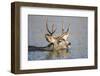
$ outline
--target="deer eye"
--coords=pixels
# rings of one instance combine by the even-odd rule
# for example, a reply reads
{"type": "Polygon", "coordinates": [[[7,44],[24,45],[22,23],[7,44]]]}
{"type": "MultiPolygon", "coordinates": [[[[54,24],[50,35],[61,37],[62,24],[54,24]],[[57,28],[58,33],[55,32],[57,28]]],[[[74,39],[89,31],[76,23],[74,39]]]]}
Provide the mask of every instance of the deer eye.
{"type": "Polygon", "coordinates": [[[60,39],[57,43],[59,44],[61,41],[60,39]]]}

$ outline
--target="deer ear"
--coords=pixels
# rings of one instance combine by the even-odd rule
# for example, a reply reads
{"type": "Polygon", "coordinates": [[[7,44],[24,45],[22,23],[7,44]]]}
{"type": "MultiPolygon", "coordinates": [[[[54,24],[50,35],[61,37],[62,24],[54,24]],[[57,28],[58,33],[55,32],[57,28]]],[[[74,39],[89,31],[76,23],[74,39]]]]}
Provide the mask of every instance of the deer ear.
{"type": "Polygon", "coordinates": [[[68,34],[65,34],[62,38],[66,41],[67,40],[69,36],[69,32],[66,33],[68,34]]]}

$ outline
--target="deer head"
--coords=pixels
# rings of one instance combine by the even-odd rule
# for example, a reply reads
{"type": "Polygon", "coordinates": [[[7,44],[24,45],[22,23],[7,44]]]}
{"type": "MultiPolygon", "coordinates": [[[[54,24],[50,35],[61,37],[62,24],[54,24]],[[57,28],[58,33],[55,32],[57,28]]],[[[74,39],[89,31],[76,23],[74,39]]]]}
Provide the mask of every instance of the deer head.
{"type": "Polygon", "coordinates": [[[47,22],[46,23],[46,28],[48,32],[49,33],[45,35],[46,40],[50,43],[53,43],[56,49],[57,47],[64,48],[68,48],[70,44],[68,41],[69,33],[69,26],[65,32],[64,28],[62,24],[62,32],[60,36],[58,36],[52,35],[55,33],[56,29],[56,27],[54,30],[54,23],[52,26],[52,31],[49,30],[47,22]]]}

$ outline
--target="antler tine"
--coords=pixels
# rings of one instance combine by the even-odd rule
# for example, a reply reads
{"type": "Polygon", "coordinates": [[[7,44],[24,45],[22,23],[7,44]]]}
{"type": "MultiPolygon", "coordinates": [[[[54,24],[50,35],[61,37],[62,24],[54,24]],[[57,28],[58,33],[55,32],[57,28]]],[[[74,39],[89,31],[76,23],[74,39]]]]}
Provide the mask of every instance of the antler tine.
{"type": "Polygon", "coordinates": [[[54,30],[54,23],[52,26],[52,33],[54,30]]]}
{"type": "Polygon", "coordinates": [[[62,23],[62,33],[64,33],[64,25],[62,23]]]}
{"type": "Polygon", "coordinates": [[[56,27],[54,30],[54,23],[52,26],[52,34],[56,31],[56,27]]]}
{"type": "Polygon", "coordinates": [[[50,35],[52,35],[52,34],[49,29],[48,26],[47,19],[46,21],[46,28],[50,35]]]}
{"type": "Polygon", "coordinates": [[[46,16],[46,28],[49,34],[51,35],[57,30],[55,29],[54,31],[54,23],[52,26],[52,31],[51,33],[48,27],[47,18],[46,16]]]}
{"type": "Polygon", "coordinates": [[[66,32],[70,31],[69,30],[70,23],[69,25],[66,32]]]}
{"type": "Polygon", "coordinates": [[[64,33],[64,21],[62,17],[62,33],[64,33]]]}

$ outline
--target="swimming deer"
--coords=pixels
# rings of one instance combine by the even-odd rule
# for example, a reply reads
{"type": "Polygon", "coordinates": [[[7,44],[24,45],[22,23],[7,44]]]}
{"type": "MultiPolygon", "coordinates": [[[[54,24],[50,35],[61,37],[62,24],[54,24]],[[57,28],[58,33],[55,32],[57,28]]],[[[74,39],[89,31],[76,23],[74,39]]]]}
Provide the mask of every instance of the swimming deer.
{"type": "Polygon", "coordinates": [[[46,34],[45,35],[46,40],[52,45],[53,45],[53,49],[51,50],[54,50],[50,53],[50,57],[55,58],[56,57],[63,58],[61,57],[65,58],[68,52],[68,48],[69,48],[71,44],[68,40],[69,34],[69,27],[68,27],[66,32],[64,29],[62,24],[62,31],[61,35],[57,36],[54,35],[55,31],[56,33],[56,27],[54,30],[54,23],[52,26],[52,31],[49,30],[47,22],[46,23],[46,28],[48,33],[46,34]]]}

